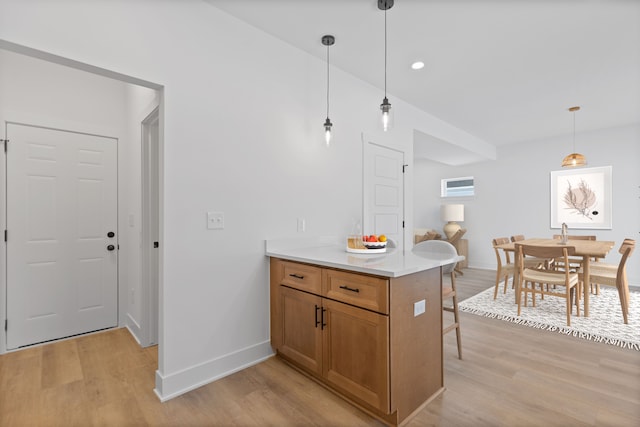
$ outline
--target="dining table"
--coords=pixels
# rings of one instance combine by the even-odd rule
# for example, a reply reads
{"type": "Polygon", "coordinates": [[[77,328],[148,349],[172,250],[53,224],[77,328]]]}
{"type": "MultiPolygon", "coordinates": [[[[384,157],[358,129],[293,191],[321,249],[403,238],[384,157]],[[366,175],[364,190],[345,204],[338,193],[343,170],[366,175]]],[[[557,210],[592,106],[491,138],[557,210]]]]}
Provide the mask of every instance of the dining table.
{"type": "MultiPolygon", "coordinates": [[[[555,247],[559,246],[574,247],[574,256],[581,256],[583,260],[582,265],[583,274],[584,316],[589,317],[590,273],[590,263],[592,258],[597,259],[601,259],[605,257],[616,244],[612,241],[584,240],[570,239],[565,243],[558,239],[546,238],[530,238],[515,242],[498,245],[497,248],[510,252],[515,253],[514,261],[515,265],[519,265],[518,255],[515,251],[516,244],[524,245],[543,246],[548,246],[555,247]]],[[[516,291],[515,299],[517,304],[520,283],[518,267],[514,270],[514,280],[516,291]]]]}

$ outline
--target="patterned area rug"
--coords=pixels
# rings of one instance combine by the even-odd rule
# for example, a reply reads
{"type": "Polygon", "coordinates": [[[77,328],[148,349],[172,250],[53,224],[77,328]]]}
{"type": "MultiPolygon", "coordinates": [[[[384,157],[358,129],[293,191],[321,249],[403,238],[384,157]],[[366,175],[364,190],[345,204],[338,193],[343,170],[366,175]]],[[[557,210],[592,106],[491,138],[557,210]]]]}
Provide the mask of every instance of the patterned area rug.
{"type": "Polygon", "coordinates": [[[601,287],[600,295],[590,294],[590,317],[584,318],[581,305],[581,317],[576,317],[574,307],[570,327],[566,326],[566,307],[564,298],[548,296],[543,300],[536,296],[536,308],[532,307],[530,297],[527,307],[522,306],[522,315],[517,317],[517,305],[515,304],[514,291],[509,287],[506,294],[502,293],[503,289],[501,283],[497,299],[493,300],[493,287],[459,303],[459,309],[464,312],[507,321],[527,326],[574,336],[580,338],[622,347],[640,351],[640,292],[630,291],[630,312],[626,326],[623,322],[617,290],[610,287],[601,287]]]}

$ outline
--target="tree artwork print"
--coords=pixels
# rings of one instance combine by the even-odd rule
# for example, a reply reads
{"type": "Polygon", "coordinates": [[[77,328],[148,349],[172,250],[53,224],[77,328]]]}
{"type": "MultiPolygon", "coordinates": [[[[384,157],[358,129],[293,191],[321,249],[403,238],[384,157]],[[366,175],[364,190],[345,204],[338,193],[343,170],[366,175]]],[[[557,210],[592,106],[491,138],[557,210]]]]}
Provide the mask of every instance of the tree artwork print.
{"type": "Polygon", "coordinates": [[[551,182],[551,228],[560,228],[563,222],[570,228],[585,229],[611,229],[611,166],[604,167],[573,169],[558,171],[552,171],[550,176],[551,182]]]}
{"type": "Polygon", "coordinates": [[[597,205],[597,198],[596,194],[590,187],[588,182],[583,179],[581,179],[577,187],[572,187],[571,181],[568,181],[568,186],[564,194],[563,200],[566,207],[564,208],[591,220],[600,213],[596,210],[591,210],[597,205]]]}

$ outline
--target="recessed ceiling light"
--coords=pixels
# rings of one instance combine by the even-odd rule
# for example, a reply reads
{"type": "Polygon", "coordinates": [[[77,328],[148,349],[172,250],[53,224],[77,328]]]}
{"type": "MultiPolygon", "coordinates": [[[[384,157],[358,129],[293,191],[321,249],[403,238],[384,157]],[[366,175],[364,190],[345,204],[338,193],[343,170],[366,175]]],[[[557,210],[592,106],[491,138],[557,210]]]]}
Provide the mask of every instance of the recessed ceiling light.
{"type": "Polygon", "coordinates": [[[421,61],[417,61],[413,63],[412,62],[411,67],[412,69],[417,70],[424,68],[425,65],[424,62],[421,61]]]}

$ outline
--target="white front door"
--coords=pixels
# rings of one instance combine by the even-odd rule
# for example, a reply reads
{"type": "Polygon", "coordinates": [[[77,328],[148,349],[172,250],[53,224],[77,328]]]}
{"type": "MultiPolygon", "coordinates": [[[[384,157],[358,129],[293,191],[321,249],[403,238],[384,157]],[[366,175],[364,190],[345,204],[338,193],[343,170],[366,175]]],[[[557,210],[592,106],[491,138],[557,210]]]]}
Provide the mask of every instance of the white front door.
{"type": "Polygon", "coordinates": [[[7,348],[12,349],[31,344],[111,327],[117,326],[117,245],[117,139],[58,130],[8,123],[6,136],[9,141],[7,155],[7,348]]]}
{"type": "Polygon", "coordinates": [[[404,160],[404,153],[400,151],[364,140],[363,152],[364,156],[363,167],[364,171],[363,186],[363,202],[364,206],[363,223],[363,234],[384,234],[389,238],[396,242],[398,248],[403,249],[404,245],[404,174],[403,170],[404,160]]]}

